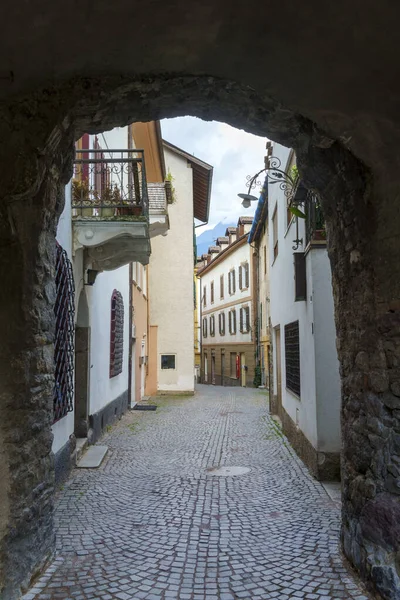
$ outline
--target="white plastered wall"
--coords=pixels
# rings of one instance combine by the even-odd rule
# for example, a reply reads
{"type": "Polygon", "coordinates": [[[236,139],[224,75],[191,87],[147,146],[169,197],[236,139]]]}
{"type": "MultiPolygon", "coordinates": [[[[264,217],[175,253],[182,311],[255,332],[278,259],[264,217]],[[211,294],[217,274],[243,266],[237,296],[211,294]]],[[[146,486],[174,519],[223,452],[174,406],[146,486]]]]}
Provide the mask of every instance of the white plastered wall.
{"type": "Polygon", "coordinates": [[[165,154],[166,166],[174,178],[173,184],[176,192],[176,201],[168,207],[170,226],[167,236],[158,236],[152,239],[152,254],[150,258],[149,278],[150,324],[158,327],[157,354],[157,364],[158,390],[168,392],[192,392],[194,388],[194,325],[193,312],[194,308],[193,285],[193,192],[192,169],[185,158],[166,149],[165,154]],[[161,354],[176,354],[176,369],[161,369],[161,354]]]}

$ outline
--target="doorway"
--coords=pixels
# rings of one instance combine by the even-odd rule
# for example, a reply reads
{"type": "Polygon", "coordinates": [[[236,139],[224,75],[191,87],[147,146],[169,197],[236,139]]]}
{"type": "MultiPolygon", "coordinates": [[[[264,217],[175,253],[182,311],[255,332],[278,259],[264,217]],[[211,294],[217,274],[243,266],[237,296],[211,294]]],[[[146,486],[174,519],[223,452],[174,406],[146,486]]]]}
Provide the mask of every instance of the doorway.
{"type": "Polygon", "coordinates": [[[140,399],[141,401],[145,394],[145,373],[146,369],[145,360],[145,341],[143,340],[141,344],[141,355],[140,382],[140,399]]]}
{"type": "Polygon", "coordinates": [[[241,352],[243,353],[240,353],[241,375],[241,385],[242,387],[246,387],[247,380],[246,375],[247,374],[245,357],[245,353],[241,352]]]}
{"type": "Polygon", "coordinates": [[[276,413],[281,419],[282,415],[282,396],[281,373],[281,335],[280,326],[275,328],[275,338],[276,360],[276,413]]]}
{"type": "Polygon", "coordinates": [[[211,357],[211,381],[212,385],[215,385],[215,353],[213,350],[211,357]]]}
{"type": "Polygon", "coordinates": [[[86,438],[88,434],[89,400],[89,378],[90,356],[90,340],[89,311],[85,289],[83,289],[80,294],[78,306],[77,319],[75,329],[75,365],[74,398],[74,433],[77,438],[86,438]]]}
{"type": "Polygon", "coordinates": [[[225,354],[222,350],[221,352],[221,385],[224,386],[225,367],[225,354]]]}

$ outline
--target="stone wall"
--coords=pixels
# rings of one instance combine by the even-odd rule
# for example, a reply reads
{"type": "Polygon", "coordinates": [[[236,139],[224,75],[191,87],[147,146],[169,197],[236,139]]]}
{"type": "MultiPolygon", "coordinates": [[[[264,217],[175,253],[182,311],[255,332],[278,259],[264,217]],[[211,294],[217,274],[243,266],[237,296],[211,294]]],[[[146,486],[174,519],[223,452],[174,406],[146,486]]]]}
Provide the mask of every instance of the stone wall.
{"type": "Polygon", "coordinates": [[[286,411],[282,407],[281,411],[282,427],[285,434],[296,452],[309,469],[312,474],[317,480],[324,481],[340,481],[340,453],[335,453],[319,452],[310,442],[299,427],[298,428],[286,411]]]}
{"type": "MultiPolygon", "coordinates": [[[[94,132],[136,120],[141,121],[184,114],[223,121],[296,148],[299,167],[307,185],[321,194],[327,225],[328,250],[332,268],[343,401],[343,545],[346,554],[365,579],[372,581],[385,599],[400,600],[400,537],[398,527],[400,520],[400,426],[400,286],[398,176],[385,178],[381,160],[372,177],[367,168],[346,149],[350,139],[343,134],[337,143],[309,120],[253,88],[209,76],[177,76],[170,72],[163,76],[75,78],[21,97],[0,108],[2,186],[0,192],[0,273],[3,281],[0,291],[0,450],[2,486],[0,492],[0,588],[3,599],[17,598],[19,591],[52,554],[54,546],[52,518],[54,472],[51,442],[53,363],[54,242],[56,222],[62,206],[62,187],[71,175],[72,141],[84,131],[94,132]]],[[[363,152],[360,136],[352,145],[363,152]]]]}

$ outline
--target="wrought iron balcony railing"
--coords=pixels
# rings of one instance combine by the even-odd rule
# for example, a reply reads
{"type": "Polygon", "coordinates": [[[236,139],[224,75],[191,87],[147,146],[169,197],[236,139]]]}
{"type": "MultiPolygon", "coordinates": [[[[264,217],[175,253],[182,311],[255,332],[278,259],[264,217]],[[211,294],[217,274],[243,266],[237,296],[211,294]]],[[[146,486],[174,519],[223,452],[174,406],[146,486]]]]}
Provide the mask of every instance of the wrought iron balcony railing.
{"type": "Polygon", "coordinates": [[[325,241],[326,239],[325,221],[320,203],[318,197],[310,191],[308,191],[305,200],[305,212],[306,218],[305,222],[306,236],[306,246],[312,241],[325,241]]]}
{"type": "Polygon", "coordinates": [[[91,218],[96,220],[141,217],[148,218],[149,210],[149,205],[144,156],[144,151],[135,149],[111,150],[93,149],[95,150],[78,149],[74,163],[74,175],[72,183],[72,197],[73,219],[91,218]]]}

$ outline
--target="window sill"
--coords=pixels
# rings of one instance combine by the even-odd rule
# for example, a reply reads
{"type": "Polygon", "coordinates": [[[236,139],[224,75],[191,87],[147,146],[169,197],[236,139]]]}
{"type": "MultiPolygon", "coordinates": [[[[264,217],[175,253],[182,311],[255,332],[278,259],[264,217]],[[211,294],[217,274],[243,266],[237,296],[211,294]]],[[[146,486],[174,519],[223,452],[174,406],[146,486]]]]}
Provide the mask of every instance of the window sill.
{"type": "Polygon", "coordinates": [[[311,240],[307,245],[304,252],[306,256],[311,250],[316,249],[326,249],[327,245],[327,244],[326,240],[311,240]]]}
{"type": "Polygon", "coordinates": [[[294,220],[294,216],[293,215],[288,225],[287,226],[284,236],[284,238],[286,238],[290,230],[292,224],[294,220]]]}
{"type": "Polygon", "coordinates": [[[289,388],[285,386],[286,391],[291,394],[294,398],[300,402],[301,402],[301,397],[289,388]]]}

